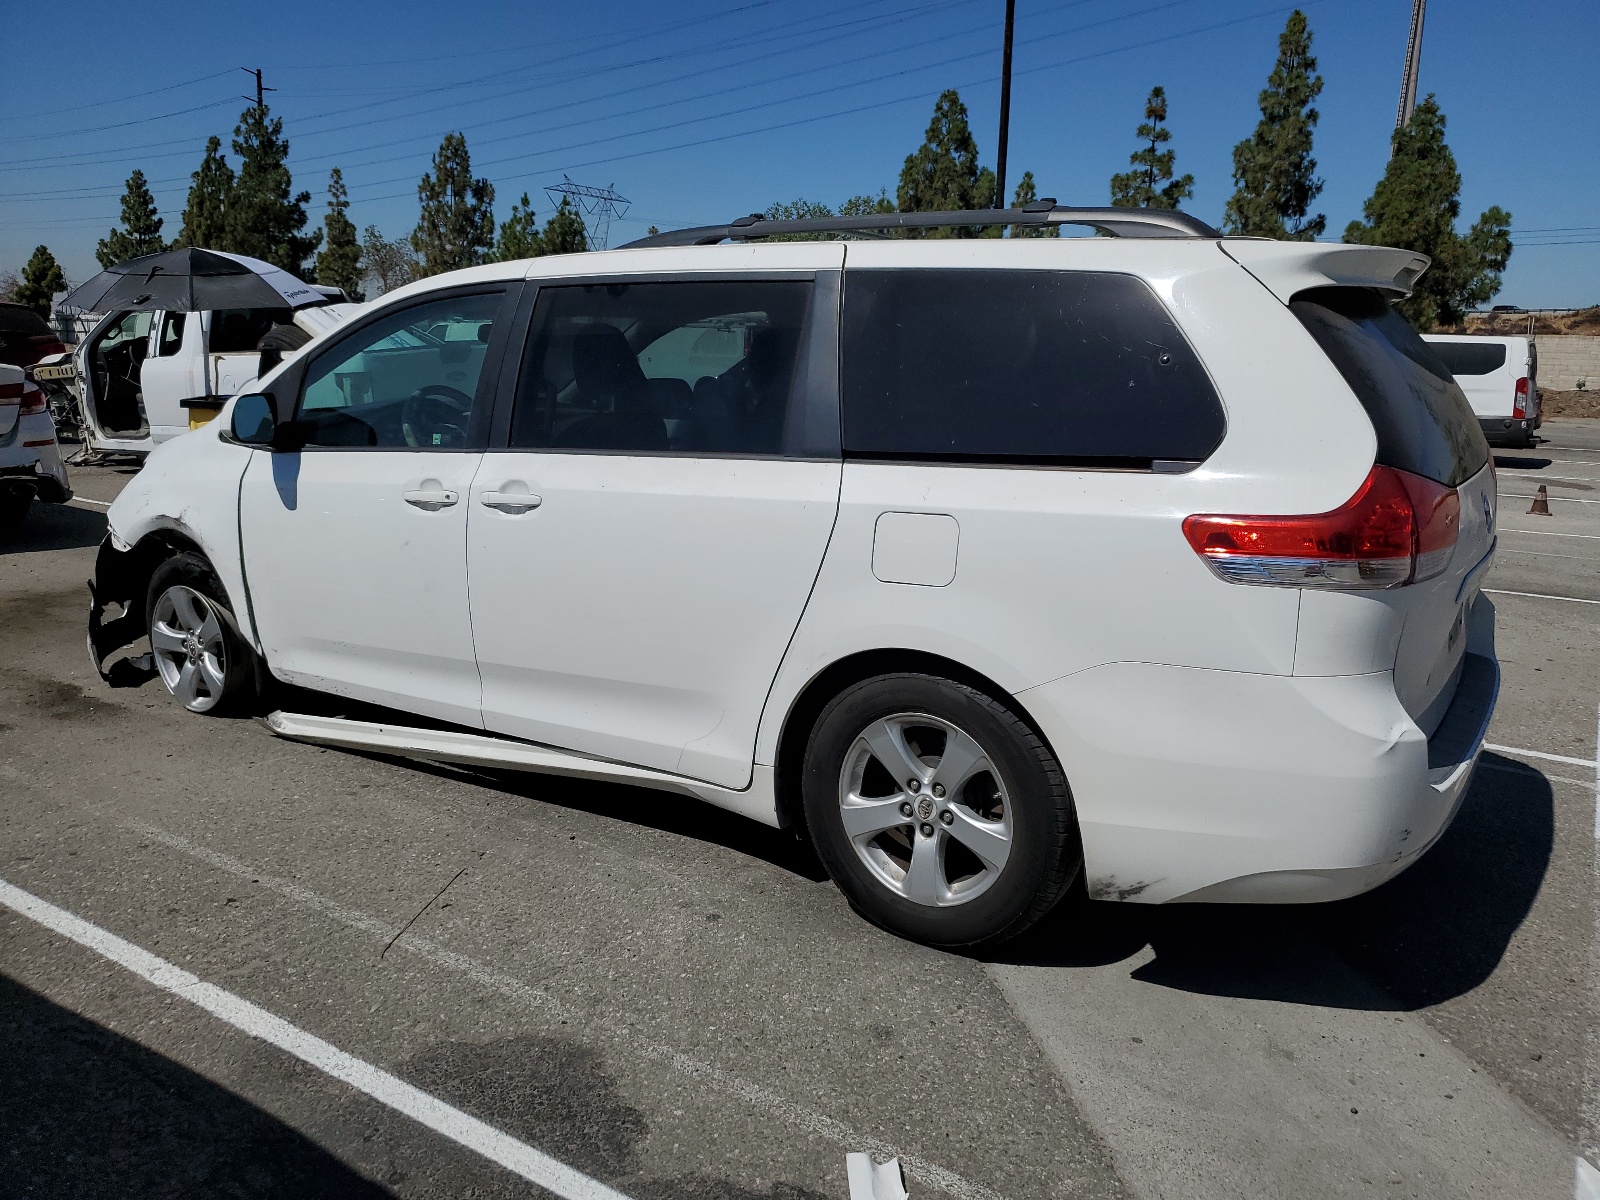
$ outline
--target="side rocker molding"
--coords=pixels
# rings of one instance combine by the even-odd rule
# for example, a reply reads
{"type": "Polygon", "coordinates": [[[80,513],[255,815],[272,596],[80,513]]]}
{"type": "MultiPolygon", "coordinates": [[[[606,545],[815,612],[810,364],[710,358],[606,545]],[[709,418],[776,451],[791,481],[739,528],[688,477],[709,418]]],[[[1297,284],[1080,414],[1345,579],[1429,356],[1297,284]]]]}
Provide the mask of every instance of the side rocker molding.
{"type": "Polygon", "coordinates": [[[458,731],[431,729],[276,711],[261,719],[272,733],[286,739],[339,748],[355,749],[426,761],[513,770],[635,785],[690,796],[777,828],[772,768],[757,765],[749,789],[733,790],[671,774],[512,739],[458,731]]]}

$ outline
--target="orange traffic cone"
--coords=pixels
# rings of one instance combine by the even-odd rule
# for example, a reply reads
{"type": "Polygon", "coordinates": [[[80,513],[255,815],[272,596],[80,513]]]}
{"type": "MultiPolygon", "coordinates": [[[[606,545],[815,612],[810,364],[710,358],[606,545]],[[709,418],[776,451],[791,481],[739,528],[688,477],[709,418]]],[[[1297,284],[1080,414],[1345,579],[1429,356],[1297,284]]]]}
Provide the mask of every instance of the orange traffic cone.
{"type": "Polygon", "coordinates": [[[1528,511],[1529,515],[1550,515],[1547,490],[1546,486],[1541,484],[1538,488],[1532,504],[1528,511]]]}

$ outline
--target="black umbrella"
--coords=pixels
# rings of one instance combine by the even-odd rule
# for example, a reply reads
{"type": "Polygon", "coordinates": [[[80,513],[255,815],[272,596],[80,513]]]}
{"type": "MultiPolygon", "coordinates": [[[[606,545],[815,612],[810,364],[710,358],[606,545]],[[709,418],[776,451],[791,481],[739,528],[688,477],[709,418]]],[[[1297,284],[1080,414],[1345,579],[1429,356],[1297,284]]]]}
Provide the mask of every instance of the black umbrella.
{"type": "Polygon", "coordinates": [[[56,307],[70,313],[107,313],[129,310],[205,311],[222,309],[298,307],[321,299],[322,295],[292,275],[263,261],[239,255],[196,248],[183,248],[132,259],[105,270],[69,293],[56,307]]]}

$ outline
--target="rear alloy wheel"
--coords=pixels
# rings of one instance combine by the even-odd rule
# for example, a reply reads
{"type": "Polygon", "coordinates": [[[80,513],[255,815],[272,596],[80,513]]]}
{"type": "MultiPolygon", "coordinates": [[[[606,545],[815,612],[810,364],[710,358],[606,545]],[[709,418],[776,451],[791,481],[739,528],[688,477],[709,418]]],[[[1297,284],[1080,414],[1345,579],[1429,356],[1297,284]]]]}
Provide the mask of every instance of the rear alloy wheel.
{"type": "Polygon", "coordinates": [[[923,675],[882,676],[850,688],[825,709],[812,736],[804,772],[807,818],[825,866],[852,903],[872,920],[897,933],[936,945],[971,946],[1011,938],[1049,910],[1075,877],[1079,860],[1071,799],[1058,764],[1034,732],[1005,706],[964,685],[923,675]]]}
{"type": "Polygon", "coordinates": [[[242,641],[231,613],[221,599],[222,589],[208,563],[198,554],[184,553],[163,562],[152,578],[149,593],[149,636],[155,668],[169,693],[190,712],[209,713],[229,708],[251,693],[254,675],[249,649],[242,641]]]}

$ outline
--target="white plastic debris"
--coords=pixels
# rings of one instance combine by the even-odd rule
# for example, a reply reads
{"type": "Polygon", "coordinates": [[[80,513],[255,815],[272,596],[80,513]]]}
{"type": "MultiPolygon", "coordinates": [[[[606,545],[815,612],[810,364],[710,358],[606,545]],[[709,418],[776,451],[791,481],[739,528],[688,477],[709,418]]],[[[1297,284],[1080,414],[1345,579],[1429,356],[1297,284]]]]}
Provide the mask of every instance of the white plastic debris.
{"type": "Polygon", "coordinates": [[[908,1200],[903,1171],[897,1157],[880,1164],[874,1164],[869,1154],[862,1152],[853,1152],[846,1155],[847,1175],[851,1200],[908,1200]]]}

